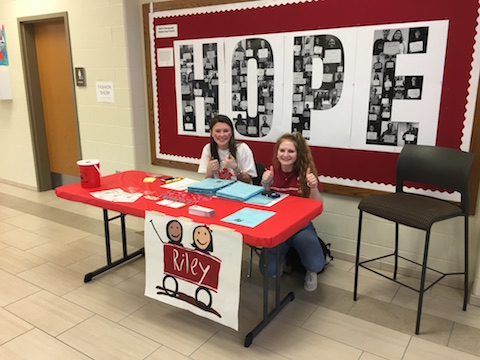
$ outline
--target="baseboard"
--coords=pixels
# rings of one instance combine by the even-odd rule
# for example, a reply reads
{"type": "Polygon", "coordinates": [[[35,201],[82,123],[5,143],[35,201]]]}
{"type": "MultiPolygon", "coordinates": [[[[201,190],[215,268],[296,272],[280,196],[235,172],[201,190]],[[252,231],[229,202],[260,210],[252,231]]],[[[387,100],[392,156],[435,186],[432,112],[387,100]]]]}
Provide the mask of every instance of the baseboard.
{"type": "Polygon", "coordinates": [[[470,291],[469,296],[468,303],[475,306],[479,306],[480,308],[480,295],[477,295],[470,291]]]}
{"type": "Polygon", "coordinates": [[[1,183],[25,189],[33,191],[38,191],[38,188],[35,186],[31,186],[16,182],[0,178],[0,183],[1,183]]]}

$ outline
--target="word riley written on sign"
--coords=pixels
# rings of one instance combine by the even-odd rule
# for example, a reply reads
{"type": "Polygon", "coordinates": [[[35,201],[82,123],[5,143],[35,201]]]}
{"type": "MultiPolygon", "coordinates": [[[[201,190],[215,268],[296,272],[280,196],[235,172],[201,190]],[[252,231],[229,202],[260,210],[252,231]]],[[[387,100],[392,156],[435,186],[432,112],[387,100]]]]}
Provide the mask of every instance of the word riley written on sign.
{"type": "Polygon", "coordinates": [[[220,268],[220,261],[215,257],[200,251],[185,248],[176,245],[164,244],[164,262],[165,270],[172,274],[194,283],[203,285],[213,289],[218,288],[218,275],[220,268]]]}

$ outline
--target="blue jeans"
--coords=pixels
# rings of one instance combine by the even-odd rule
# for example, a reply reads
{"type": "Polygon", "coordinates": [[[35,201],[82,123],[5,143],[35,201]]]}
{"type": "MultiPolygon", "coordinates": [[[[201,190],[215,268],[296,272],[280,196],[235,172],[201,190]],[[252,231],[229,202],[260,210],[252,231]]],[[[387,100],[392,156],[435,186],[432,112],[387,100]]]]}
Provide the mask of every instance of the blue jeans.
{"type": "MultiPolygon", "coordinates": [[[[283,265],[288,249],[293,246],[297,251],[303,264],[308,271],[319,272],[325,267],[325,257],[321,246],[319,242],[317,234],[312,222],[309,222],[306,226],[284,242],[279,244],[280,266],[283,270],[283,265]]],[[[276,274],[275,248],[268,249],[268,267],[267,272],[270,277],[276,274]]],[[[263,274],[264,269],[263,258],[263,249],[260,259],[260,270],[263,274]]]]}

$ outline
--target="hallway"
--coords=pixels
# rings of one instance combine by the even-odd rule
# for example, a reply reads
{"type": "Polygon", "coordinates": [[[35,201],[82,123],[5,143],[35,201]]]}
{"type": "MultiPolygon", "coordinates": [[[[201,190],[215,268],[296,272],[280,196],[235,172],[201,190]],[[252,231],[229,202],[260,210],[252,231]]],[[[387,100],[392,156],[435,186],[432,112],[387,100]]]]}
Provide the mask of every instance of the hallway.
{"type": "MultiPolygon", "coordinates": [[[[359,301],[354,302],[352,298],[354,264],[336,258],[318,278],[320,283],[316,292],[308,293],[303,290],[303,280],[300,276],[283,274],[282,290],[295,290],[295,300],[287,306],[271,324],[264,329],[249,348],[243,347],[243,337],[261,318],[262,287],[258,266],[254,266],[252,279],[245,276],[249,249],[244,247],[240,312],[240,328],[237,332],[192,314],[144,297],[144,259],[136,259],[85,284],[82,279],[85,273],[105,264],[102,214],[101,209],[60,199],[51,191],[40,193],[0,183],[0,359],[20,359],[242,359],[246,357],[257,359],[359,359],[364,360],[387,359],[480,359],[480,308],[469,305],[466,312],[461,311],[462,291],[437,284],[426,294],[420,336],[414,336],[417,295],[411,291],[366,272],[361,273],[359,301]]],[[[128,242],[131,250],[143,247],[143,219],[127,217],[128,242]]],[[[113,250],[113,257],[120,255],[119,226],[114,226],[112,231],[116,246],[113,250]]]]}

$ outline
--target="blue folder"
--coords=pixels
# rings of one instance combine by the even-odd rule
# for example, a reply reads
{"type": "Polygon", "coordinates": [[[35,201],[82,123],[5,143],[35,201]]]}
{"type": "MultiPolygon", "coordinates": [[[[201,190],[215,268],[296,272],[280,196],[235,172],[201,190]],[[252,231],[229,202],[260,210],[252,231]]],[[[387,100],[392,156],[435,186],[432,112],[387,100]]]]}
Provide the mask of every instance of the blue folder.
{"type": "Polygon", "coordinates": [[[275,212],[255,209],[251,208],[244,208],[226,217],[221,219],[221,221],[253,228],[275,215],[275,212]]]}
{"type": "Polygon", "coordinates": [[[187,191],[198,194],[213,196],[217,191],[234,183],[234,180],[220,179],[208,178],[203,180],[192,185],[188,186],[187,191]]]}
{"type": "Polygon", "coordinates": [[[241,201],[245,201],[254,196],[262,192],[265,189],[261,186],[258,186],[238,181],[233,184],[228,186],[221,189],[216,192],[216,196],[219,197],[228,199],[241,201]]]}

